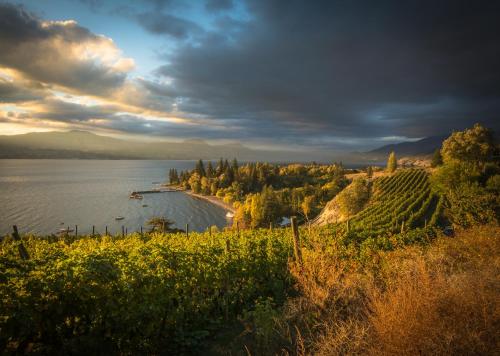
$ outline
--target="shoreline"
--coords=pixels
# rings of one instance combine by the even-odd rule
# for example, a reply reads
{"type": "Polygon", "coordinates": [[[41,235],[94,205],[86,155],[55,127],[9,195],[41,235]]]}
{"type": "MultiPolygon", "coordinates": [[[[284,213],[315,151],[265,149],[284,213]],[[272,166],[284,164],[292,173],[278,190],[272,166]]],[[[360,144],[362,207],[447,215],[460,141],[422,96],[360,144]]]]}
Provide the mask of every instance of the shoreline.
{"type": "Polygon", "coordinates": [[[205,200],[224,209],[225,210],[234,214],[235,212],[235,208],[231,205],[223,201],[219,198],[215,196],[209,196],[198,194],[195,193],[190,190],[184,190],[183,192],[195,198],[205,200]]]}

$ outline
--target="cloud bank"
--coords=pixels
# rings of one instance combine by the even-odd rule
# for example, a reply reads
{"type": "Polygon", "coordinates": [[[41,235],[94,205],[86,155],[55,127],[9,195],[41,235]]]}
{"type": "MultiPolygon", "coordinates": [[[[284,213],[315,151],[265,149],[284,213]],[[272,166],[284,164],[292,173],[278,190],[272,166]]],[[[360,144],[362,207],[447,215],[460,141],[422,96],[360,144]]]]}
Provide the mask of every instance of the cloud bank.
{"type": "MultiPolygon", "coordinates": [[[[220,139],[238,140],[256,145],[305,146],[326,149],[355,150],[401,139],[442,134],[480,122],[496,130],[500,129],[500,70],[498,66],[500,47],[496,34],[500,31],[500,6],[499,2],[426,1],[412,2],[355,0],[351,1],[294,1],[262,0],[234,1],[208,0],[195,7],[192,3],[173,0],[152,0],[139,4],[125,0],[106,3],[116,10],[109,21],[121,14],[134,26],[138,26],[152,37],[168,43],[168,50],[156,49],[163,64],[153,69],[147,78],[134,76],[134,59],[126,57],[111,39],[95,33],[72,20],[54,21],[44,20],[30,13],[26,8],[4,3],[0,5],[0,79],[0,104],[5,113],[15,105],[13,117],[31,117],[30,125],[37,119],[125,133],[164,137],[220,139]]],[[[104,12],[104,2],[84,0],[95,11],[104,12]]]]}

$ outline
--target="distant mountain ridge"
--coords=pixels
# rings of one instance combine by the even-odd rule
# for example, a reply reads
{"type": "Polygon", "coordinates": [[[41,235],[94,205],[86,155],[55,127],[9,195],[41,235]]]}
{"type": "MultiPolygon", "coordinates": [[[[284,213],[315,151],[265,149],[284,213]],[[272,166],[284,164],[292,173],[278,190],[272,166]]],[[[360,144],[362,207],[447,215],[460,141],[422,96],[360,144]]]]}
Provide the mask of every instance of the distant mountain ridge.
{"type": "Polygon", "coordinates": [[[374,154],[388,154],[393,151],[398,155],[409,156],[424,155],[428,155],[433,153],[437,149],[441,147],[442,143],[448,136],[442,135],[444,136],[433,136],[427,137],[417,141],[409,142],[405,142],[394,144],[386,145],[370,151],[367,153],[374,154]]]}
{"type": "MultiPolygon", "coordinates": [[[[268,151],[251,149],[238,143],[217,145],[209,144],[199,139],[192,139],[181,142],[142,142],[125,140],[99,135],[85,131],[68,131],[66,132],[53,132],[31,133],[9,136],[0,136],[0,158],[41,158],[56,159],[60,158],[95,159],[185,159],[201,159],[236,158],[242,160],[263,160],[285,161],[290,158],[290,153],[282,151],[268,151]]],[[[297,159],[307,159],[299,154],[297,159]]]]}

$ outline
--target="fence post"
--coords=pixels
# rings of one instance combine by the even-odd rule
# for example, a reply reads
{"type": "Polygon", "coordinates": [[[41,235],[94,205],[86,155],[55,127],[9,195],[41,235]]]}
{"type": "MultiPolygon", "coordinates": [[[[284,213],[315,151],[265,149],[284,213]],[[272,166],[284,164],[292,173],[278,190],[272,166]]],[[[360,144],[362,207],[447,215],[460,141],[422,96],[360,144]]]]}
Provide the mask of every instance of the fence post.
{"type": "Polygon", "coordinates": [[[94,237],[95,233],[95,227],[93,224],[92,229],[92,237],[94,237]]]}
{"type": "Polygon", "coordinates": [[[79,236],[78,235],[78,225],[75,225],[75,237],[79,236]]]}
{"type": "Polygon", "coordinates": [[[291,218],[291,223],[293,235],[294,245],[294,252],[296,263],[297,261],[300,266],[302,266],[302,256],[301,252],[300,239],[298,227],[296,217],[294,216],[292,217],[291,218]]]}
{"type": "Polygon", "coordinates": [[[211,239],[212,235],[212,228],[210,225],[208,229],[209,233],[209,236],[211,239]]]}
{"type": "Polygon", "coordinates": [[[144,227],[140,226],[140,231],[141,237],[143,234],[143,228],[144,227]]]}
{"type": "Polygon", "coordinates": [[[128,228],[125,228],[125,235],[128,235],[128,228]]]}
{"type": "Polygon", "coordinates": [[[122,239],[125,235],[125,228],[122,224],[122,239]]]}
{"type": "Polygon", "coordinates": [[[107,237],[108,233],[108,228],[106,224],[105,229],[105,234],[107,237]]]}
{"type": "Polygon", "coordinates": [[[17,226],[15,225],[13,225],[13,233],[12,235],[14,240],[18,242],[18,249],[20,257],[24,260],[28,260],[29,259],[29,255],[24,245],[23,244],[18,232],[17,226]]]}
{"type": "Polygon", "coordinates": [[[186,233],[186,238],[190,237],[189,236],[189,225],[187,222],[186,227],[186,231],[185,229],[186,233]]]}

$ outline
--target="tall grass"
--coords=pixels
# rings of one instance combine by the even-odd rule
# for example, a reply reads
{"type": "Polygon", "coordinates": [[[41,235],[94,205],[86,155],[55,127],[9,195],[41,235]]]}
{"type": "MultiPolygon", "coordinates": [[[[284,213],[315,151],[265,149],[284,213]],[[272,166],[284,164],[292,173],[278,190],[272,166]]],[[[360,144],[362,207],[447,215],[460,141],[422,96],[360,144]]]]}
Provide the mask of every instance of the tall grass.
{"type": "Polygon", "coordinates": [[[496,226],[483,226],[459,233],[454,238],[440,237],[429,246],[412,246],[389,252],[380,252],[369,261],[362,263],[339,257],[334,248],[327,251],[319,246],[312,246],[303,252],[304,264],[301,268],[292,264],[291,271],[297,282],[298,295],[287,302],[280,317],[276,318],[274,354],[321,355],[345,355],[350,354],[389,355],[441,354],[494,355],[500,350],[500,305],[500,228],[496,226]]]}

